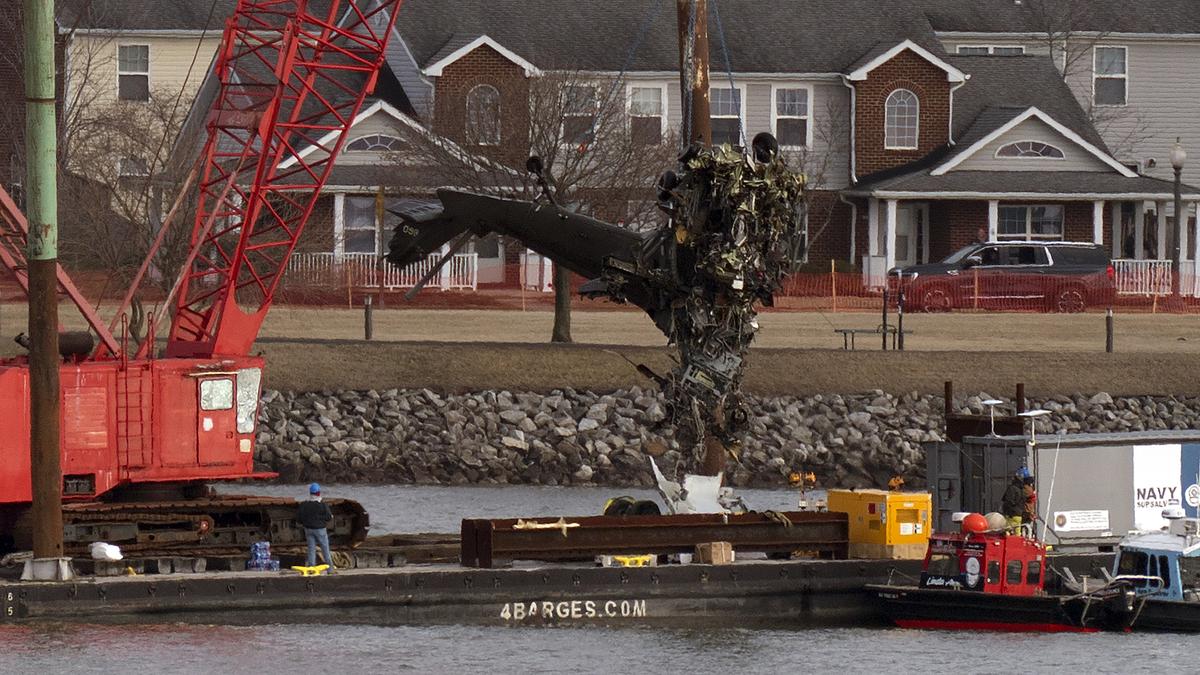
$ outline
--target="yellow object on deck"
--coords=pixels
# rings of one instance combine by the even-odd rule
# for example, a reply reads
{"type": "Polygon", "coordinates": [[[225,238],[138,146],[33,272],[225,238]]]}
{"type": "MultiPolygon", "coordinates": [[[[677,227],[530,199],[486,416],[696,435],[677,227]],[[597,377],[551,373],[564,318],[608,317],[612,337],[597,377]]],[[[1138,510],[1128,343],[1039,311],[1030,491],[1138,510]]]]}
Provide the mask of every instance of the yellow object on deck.
{"type": "Polygon", "coordinates": [[[892,558],[922,558],[927,547],[931,526],[932,501],[930,493],[875,490],[842,490],[830,489],[828,493],[828,511],[848,513],[850,550],[851,557],[892,558]]]}
{"type": "Polygon", "coordinates": [[[623,567],[643,567],[651,565],[655,560],[656,554],[646,554],[644,555],[613,555],[611,559],[623,567]]]}
{"type": "Polygon", "coordinates": [[[329,569],[329,565],[324,564],[313,566],[292,566],[291,569],[298,572],[303,576],[314,576],[323,574],[325,571],[329,569]]]}

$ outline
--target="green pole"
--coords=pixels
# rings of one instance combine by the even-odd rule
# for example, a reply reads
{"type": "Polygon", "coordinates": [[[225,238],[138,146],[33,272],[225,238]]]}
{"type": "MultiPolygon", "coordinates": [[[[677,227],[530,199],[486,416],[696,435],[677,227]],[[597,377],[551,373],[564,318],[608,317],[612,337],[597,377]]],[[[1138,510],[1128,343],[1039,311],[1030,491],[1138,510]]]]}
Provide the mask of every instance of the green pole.
{"type": "Polygon", "coordinates": [[[60,398],[57,299],[57,171],[54,0],[25,0],[23,13],[25,48],[27,189],[29,310],[30,355],[29,360],[31,399],[30,403],[33,546],[35,559],[60,558],[63,552],[63,529],[61,503],[61,464],[59,436],[59,402],[60,398]]]}

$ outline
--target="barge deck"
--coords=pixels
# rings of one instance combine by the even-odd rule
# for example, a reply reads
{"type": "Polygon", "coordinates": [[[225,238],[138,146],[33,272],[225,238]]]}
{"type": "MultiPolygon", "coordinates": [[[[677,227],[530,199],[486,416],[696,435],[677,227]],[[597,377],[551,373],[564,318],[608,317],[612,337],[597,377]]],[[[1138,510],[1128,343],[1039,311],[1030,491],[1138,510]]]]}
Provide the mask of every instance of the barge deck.
{"type": "MultiPolygon", "coordinates": [[[[796,627],[885,624],[878,599],[863,589],[867,584],[885,584],[893,577],[919,574],[920,561],[878,560],[746,560],[727,565],[667,565],[635,568],[558,564],[479,570],[443,564],[344,570],[330,576],[304,577],[293,573],[240,571],[83,578],[65,582],[0,582],[0,623],[61,622],[158,623],[169,622],[232,624],[305,623],[536,625],[655,623],[661,624],[796,627]]],[[[1079,576],[1111,560],[1111,555],[1066,557],[1061,562],[1079,576]]]]}

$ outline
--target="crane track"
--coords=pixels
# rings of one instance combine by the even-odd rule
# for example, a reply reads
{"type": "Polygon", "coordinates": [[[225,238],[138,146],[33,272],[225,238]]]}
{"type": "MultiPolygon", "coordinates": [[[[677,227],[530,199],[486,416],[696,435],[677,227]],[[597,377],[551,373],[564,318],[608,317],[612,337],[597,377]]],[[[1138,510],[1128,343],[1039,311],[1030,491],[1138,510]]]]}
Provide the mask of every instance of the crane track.
{"type": "MultiPolygon", "coordinates": [[[[296,521],[298,501],[288,498],[233,495],[222,495],[203,498],[138,502],[97,502],[65,504],[63,508],[65,550],[69,553],[84,553],[93,542],[102,541],[119,546],[125,552],[152,552],[181,556],[215,552],[230,554],[247,551],[251,543],[264,540],[281,547],[305,545],[304,529],[296,521]]],[[[331,546],[344,549],[356,547],[365,540],[370,518],[359,502],[345,499],[328,499],[327,503],[335,517],[328,527],[331,546]]]]}

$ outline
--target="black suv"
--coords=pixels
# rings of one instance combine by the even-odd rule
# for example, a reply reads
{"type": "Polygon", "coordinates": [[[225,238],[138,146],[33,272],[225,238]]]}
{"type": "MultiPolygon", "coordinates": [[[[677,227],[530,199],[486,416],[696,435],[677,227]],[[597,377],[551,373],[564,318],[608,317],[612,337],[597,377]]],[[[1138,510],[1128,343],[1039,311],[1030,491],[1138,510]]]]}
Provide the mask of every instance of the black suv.
{"type": "Polygon", "coordinates": [[[1111,304],[1115,292],[1114,271],[1110,258],[1102,246],[1096,244],[1021,241],[1017,242],[990,242],[968,245],[940,262],[890,270],[889,284],[893,289],[898,285],[903,286],[906,309],[935,312],[956,309],[1011,309],[1068,312],[1080,312],[1088,307],[1111,304]]]}

